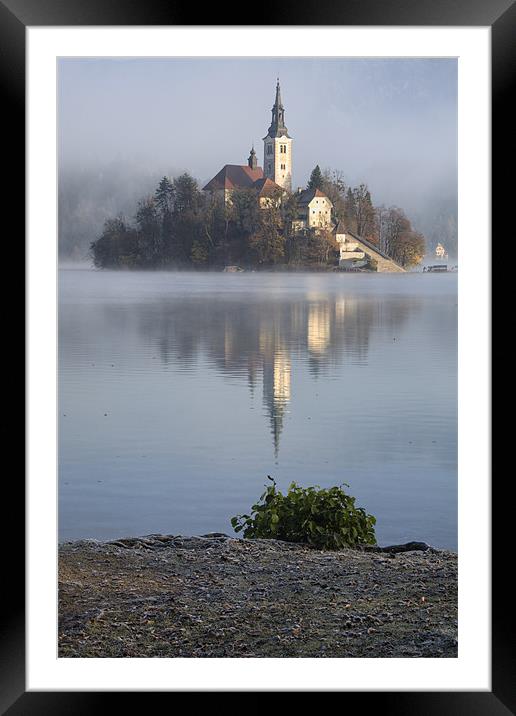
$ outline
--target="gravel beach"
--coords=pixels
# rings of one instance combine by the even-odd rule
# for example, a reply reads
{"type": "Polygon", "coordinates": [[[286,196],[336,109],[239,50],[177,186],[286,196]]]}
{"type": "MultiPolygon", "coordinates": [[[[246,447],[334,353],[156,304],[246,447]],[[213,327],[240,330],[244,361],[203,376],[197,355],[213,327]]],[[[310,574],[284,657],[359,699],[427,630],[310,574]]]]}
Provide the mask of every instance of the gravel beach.
{"type": "Polygon", "coordinates": [[[409,551],[397,554],[349,549],[332,552],[271,540],[242,540],[220,535],[197,537],[154,535],[108,542],[88,540],[59,545],[59,657],[457,657],[457,554],[443,550],[409,551]]]}

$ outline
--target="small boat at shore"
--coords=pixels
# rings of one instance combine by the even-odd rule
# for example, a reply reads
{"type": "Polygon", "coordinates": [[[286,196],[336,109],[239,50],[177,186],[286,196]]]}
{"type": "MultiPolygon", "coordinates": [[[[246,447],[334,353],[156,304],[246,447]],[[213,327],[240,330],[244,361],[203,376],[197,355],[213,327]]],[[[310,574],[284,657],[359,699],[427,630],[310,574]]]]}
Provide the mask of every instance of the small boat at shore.
{"type": "Polygon", "coordinates": [[[446,264],[435,264],[437,265],[433,265],[425,266],[423,268],[423,272],[447,272],[448,270],[448,265],[446,264]]]}

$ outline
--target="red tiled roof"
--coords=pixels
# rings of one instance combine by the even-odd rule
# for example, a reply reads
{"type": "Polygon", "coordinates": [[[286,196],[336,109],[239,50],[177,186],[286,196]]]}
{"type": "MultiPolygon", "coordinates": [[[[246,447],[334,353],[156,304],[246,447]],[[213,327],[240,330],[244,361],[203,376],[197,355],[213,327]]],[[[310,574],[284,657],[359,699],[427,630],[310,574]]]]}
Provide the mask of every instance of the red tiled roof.
{"type": "Polygon", "coordinates": [[[253,170],[247,165],[225,165],[216,176],[209,181],[202,189],[208,191],[213,191],[225,189],[251,188],[256,181],[263,178],[263,170],[260,166],[253,170]]]}
{"type": "Polygon", "coordinates": [[[269,196],[277,192],[282,192],[284,191],[282,187],[270,179],[265,177],[264,177],[254,182],[253,187],[258,190],[258,196],[269,196]]]}

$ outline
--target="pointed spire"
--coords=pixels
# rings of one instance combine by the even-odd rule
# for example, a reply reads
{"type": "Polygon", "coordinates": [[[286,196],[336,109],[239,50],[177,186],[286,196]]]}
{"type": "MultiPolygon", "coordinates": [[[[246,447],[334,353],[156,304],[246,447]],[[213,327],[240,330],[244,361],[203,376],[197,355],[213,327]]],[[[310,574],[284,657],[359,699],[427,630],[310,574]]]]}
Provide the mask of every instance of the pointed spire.
{"type": "Polygon", "coordinates": [[[275,107],[278,108],[282,108],[281,95],[279,78],[278,76],[277,81],[276,92],[275,107]]]}
{"type": "Polygon", "coordinates": [[[272,121],[267,134],[272,137],[288,136],[288,131],[284,122],[284,108],[282,104],[279,77],[277,79],[276,94],[275,101],[272,110],[272,121]]]}

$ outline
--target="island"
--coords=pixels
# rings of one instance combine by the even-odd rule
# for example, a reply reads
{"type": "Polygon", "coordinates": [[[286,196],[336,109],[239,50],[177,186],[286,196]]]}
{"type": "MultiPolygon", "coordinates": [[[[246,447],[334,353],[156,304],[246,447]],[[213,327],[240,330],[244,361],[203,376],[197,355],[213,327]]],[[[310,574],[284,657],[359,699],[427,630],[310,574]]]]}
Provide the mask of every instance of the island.
{"type": "Polygon", "coordinates": [[[122,215],[107,219],[101,234],[91,245],[91,255],[96,268],[155,269],[223,269],[228,266],[246,269],[321,270],[400,272],[420,263],[425,253],[425,237],[415,229],[402,209],[398,207],[374,206],[368,185],[362,183],[355,187],[346,184],[342,170],[321,170],[318,164],[313,169],[306,187],[292,188],[293,141],[285,124],[285,113],[278,79],[271,123],[264,138],[264,167],[259,166],[254,144],[245,164],[225,164],[201,190],[196,179],[187,172],[173,178],[164,175],[153,194],[142,198],[135,210],[134,221],[129,221],[122,215]]]}

